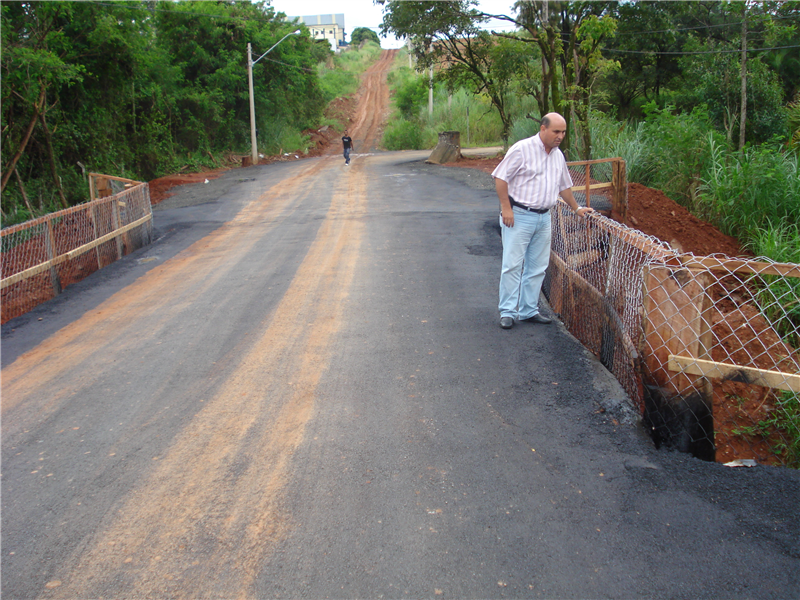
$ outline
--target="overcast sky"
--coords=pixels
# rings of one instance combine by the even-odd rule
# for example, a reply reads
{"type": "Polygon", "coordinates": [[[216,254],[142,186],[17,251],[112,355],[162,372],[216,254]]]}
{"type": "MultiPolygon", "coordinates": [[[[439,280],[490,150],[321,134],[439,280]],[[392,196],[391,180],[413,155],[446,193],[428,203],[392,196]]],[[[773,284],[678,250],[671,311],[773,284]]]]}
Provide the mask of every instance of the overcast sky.
{"type": "MultiPolygon", "coordinates": [[[[282,12],[289,16],[306,16],[322,14],[344,14],[346,39],[349,43],[351,33],[358,27],[370,28],[380,36],[379,28],[383,18],[382,6],[373,4],[373,0],[272,0],[270,4],[278,12],[282,12]]],[[[512,14],[511,8],[516,0],[480,0],[479,7],[485,12],[495,14],[512,14]]],[[[386,48],[399,48],[403,43],[392,36],[392,38],[381,38],[381,47],[386,48]]],[[[498,21],[493,24],[486,25],[488,29],[508,31],[512,29],[507,22],[498,21]]]]}

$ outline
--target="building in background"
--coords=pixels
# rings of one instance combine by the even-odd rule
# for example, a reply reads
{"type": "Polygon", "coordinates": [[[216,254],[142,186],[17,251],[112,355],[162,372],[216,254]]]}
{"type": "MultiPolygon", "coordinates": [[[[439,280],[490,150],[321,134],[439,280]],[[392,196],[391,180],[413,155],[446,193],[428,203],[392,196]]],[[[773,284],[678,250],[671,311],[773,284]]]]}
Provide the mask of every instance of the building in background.
{"type": "Polygon", "coordinates": [[[299,16],[289,16],[286,20],[293,21],[298,20],[304,24],[310,31],[311,35],[314,39],[324,39],[328,40],[333,51],[339,51],[341,47],[347,45],[345,41],[345,23],[344,14],[325,14],[323,15],[299,16]]]}

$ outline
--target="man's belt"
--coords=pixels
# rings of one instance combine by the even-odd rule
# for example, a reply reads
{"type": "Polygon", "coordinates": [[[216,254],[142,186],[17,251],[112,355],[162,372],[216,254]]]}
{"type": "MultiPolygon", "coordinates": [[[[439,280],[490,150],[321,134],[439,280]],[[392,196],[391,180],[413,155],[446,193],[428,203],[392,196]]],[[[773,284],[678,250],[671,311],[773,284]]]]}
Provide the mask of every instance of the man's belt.
{"type": "Polygon", "coordinates": [[[531,212],[539,214],[544,214],[549,212],[549,208],[542,209],[529,207],[516,202],[510,195],[509,198],[511,205],[522,209],[531,212]]]}

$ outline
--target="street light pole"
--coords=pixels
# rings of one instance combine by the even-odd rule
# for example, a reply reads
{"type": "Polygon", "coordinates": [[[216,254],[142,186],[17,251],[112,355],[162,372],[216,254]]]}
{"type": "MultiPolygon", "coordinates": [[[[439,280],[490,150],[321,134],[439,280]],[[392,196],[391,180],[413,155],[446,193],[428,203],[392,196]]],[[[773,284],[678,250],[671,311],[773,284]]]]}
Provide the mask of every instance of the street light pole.
{"type": "Polygon", "coordinates": [[[247,53],[248,75],[250,112],[251,138],[251,157],[253,166],[258,164],[258,157],[255,114],[254,89],[253,78],[253,66],[263,58],[279,44],[290,36],[300,34],[302,30],[297,30],[286,35],[282,38],[256,60],[252,61],[252,48],[250,43],[247,44],[247,53]]]}
{"type": "Polygon", "coordinates": [[[253,67],[251,44],[247,43],[247,50],[248,73],[249,93],[250,120],[251,136],[251,164],[254,165],[258,164],[258,157],[255,115],[253,74],[252,65],[253,67]]]}

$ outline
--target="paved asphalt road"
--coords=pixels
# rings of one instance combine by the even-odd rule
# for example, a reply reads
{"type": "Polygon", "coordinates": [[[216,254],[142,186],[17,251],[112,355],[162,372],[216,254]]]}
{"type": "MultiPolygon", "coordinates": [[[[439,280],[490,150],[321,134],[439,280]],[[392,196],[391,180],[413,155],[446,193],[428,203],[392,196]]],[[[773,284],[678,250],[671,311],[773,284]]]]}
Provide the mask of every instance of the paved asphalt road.
{"type": "Polygon", "coordinates": [[[559,324],[499,329],[496,309],[500,250],[496,200],[487,176],[476,171],[423,165],[420,152],[357,155],[349,168],[337,156],[234,170],[207,184],[185,186],[155,212],[158,241],[68,289],[61,297],[2,327],[2,598],[596,598],[800,598],[800,473],[778,468],[733,469],[655,448],[627,410],[621,389],[559,324]]]}

